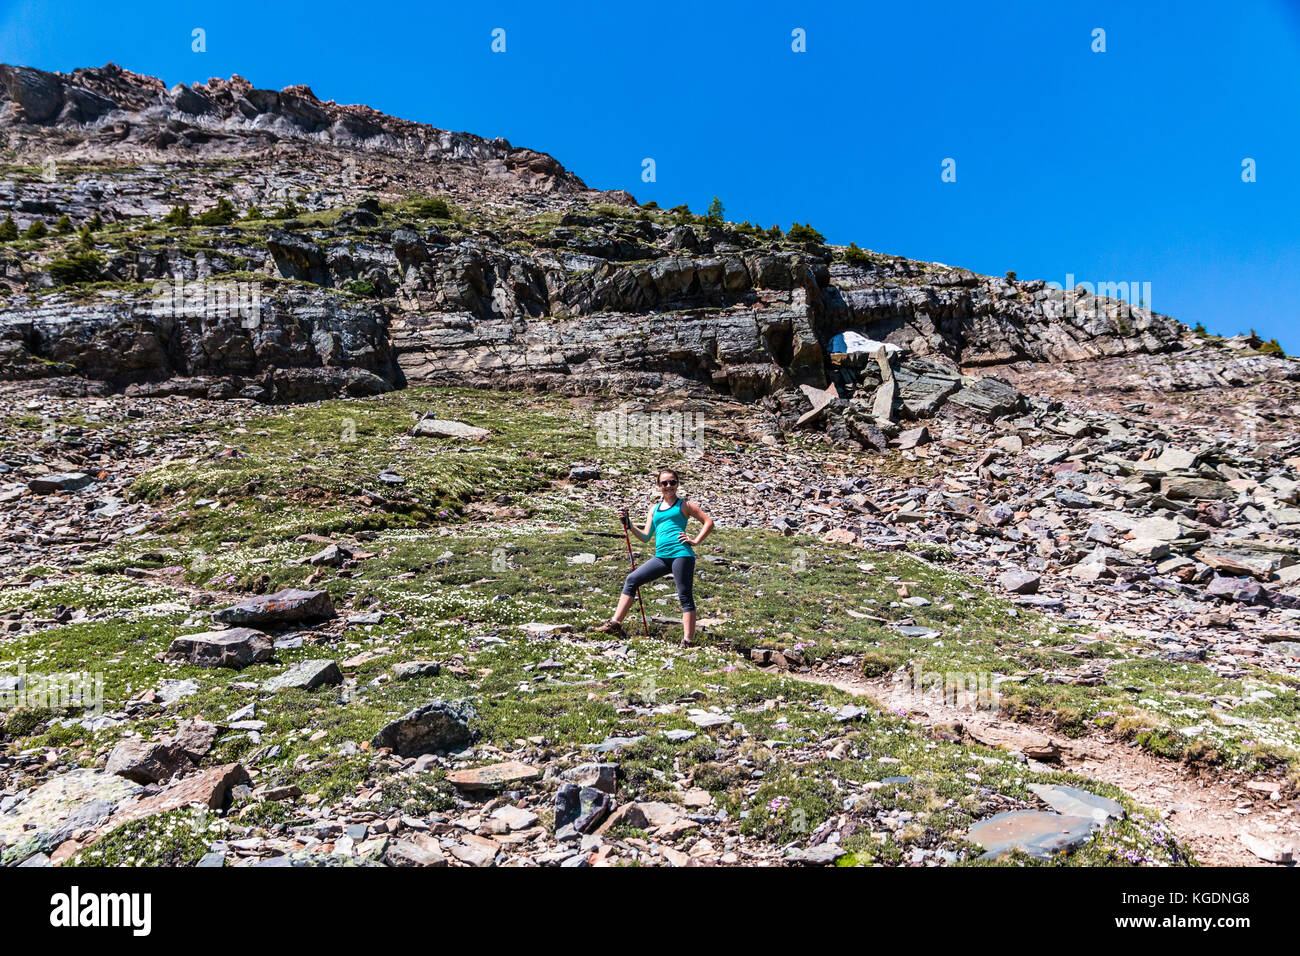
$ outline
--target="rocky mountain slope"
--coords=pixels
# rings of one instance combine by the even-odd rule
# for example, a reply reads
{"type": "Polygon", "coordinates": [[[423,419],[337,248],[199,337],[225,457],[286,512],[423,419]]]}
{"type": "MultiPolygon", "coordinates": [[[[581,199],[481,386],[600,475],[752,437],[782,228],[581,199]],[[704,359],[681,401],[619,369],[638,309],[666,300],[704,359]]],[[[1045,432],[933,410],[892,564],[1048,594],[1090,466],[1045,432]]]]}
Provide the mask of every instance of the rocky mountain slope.
{"type": "Polygon", "coordinates": [[[239,77],[176,88],[111,66],[63,75],[0,67],[0,277],[0,863],[223,865],[950,865],[981,859],[1077,864],[1292,863],[1300,853],[1300,627],[1300,365],[1250,336],[1221,339],[1116,300],[825,243],[812,228],[768,229],[638,204],[628,193],[594,191],[548,155],[317,100],[306,87],[261,91],[239,77]],[[598,635],[628,562],[611,506],[646,502],[646,471],[669,464],[720,524],[700,559],[701,643],[681,649],[669,585],[645,590],[650,634],[598,635]],[[52,676],[96,671],[100,705],[87,712],[41,690],[52,676]],[[656,436],[654,415],[701,427],[656,436]]]}
{"type": "Polygon", "coordinates": [[[963,384],[955,369],[1013,360],[1056,361],[1177,349],[1186,331],[1172,320],[1126,304],[933,264],[826,246],[813,231],[784,233],[638,206],[628,194],[591,191],[550,156],[318,100],[305,87],[258,91],[240,77],[174,88],[111,66],[64,76],[4,66],[0,123],[11,164],[0,184],[0,201],[24,236],[32,223],[98,224],[92,232],[19,241],[5,249],[0,371],[7,379],[45,378],[47,390],[243,395],[273,402],[374,392],[425,382],[585,392],[612,388],[773,399],[787,417],[808,410],[794,386],[840,384],[845,399],[858,395],[867,421],[931,412],[963,384]],[[848,329],[907,348],[905,380],[924,382],[913,395],[904,384],[894,410],[871,416],[879,375],[864,382],[831,361],[830,341],[848,329]],[[181,205],[207,224],[163,221],[181,205]],[[214,301],[228,282],[239,306],[214,301]],[[194,282],[183,306],[173,288],[194,282]]]}

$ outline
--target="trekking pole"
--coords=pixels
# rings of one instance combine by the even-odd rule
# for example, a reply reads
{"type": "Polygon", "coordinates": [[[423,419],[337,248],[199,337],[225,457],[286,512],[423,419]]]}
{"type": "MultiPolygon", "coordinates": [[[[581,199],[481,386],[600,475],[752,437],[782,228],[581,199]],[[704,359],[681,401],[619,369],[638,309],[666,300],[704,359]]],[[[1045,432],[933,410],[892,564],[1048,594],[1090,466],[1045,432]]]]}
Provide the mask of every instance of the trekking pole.
{"type": "MultiPolygon", "coordinates": [[[[631,546],[629,529],[630,521],[625,515],[621,520],[625,534],[625,538],[628,550],[629,558],[633,571],[637,570],[631,546]]],[[[636,593],[646,637],[649,638],[649,633],[648,624],[644,610],[644,606],[638,588],[636,593]]]]}

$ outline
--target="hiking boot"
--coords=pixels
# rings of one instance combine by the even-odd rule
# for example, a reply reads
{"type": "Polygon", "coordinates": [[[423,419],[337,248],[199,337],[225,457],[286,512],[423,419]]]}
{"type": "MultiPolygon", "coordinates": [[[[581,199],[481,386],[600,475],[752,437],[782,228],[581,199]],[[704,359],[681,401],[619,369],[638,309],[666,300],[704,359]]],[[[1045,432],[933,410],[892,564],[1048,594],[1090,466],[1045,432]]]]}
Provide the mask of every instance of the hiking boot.
{"type": "Polygon", "coordinates": [[[613,620],[609,620],[594,628],[595,632],[620,636],[624,636],[624,630],[622,624],[613,620]]]}

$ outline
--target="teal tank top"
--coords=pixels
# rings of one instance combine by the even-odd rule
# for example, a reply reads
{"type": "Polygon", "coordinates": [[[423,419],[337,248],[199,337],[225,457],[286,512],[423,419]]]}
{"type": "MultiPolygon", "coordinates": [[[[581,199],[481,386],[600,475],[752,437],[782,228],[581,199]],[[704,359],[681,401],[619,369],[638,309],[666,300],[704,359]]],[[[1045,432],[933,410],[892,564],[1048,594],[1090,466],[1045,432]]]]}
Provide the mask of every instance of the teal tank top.
{"type": "Polygon", "coordinates": [[[680,497],[671,507],[665,510],[661,502],[657,504],[653,516],[653,531],[655,539],[655,557],[667,559],[682,557],[694,557],[695,553],[690,545],[678,540],[676,536],[686,528],[687,518],[682,511],[680,497]]]}

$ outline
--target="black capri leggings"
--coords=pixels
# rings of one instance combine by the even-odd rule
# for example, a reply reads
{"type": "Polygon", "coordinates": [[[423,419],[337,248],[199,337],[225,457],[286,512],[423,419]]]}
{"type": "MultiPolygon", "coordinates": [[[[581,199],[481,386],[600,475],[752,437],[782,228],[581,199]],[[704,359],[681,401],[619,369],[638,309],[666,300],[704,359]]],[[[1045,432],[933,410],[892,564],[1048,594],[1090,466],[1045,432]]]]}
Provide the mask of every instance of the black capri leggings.
{"type": "Polygon", "coordinates": [[[633,595],[637,589],[661,577],[672,574],[675,582],[680,603],[683,612],[695,612],[693,596],[693,579],[696,557],[684,556],[671,559],[653,557],[638,567],[626,577],[622,591],[623,595],[633,595]]]}

